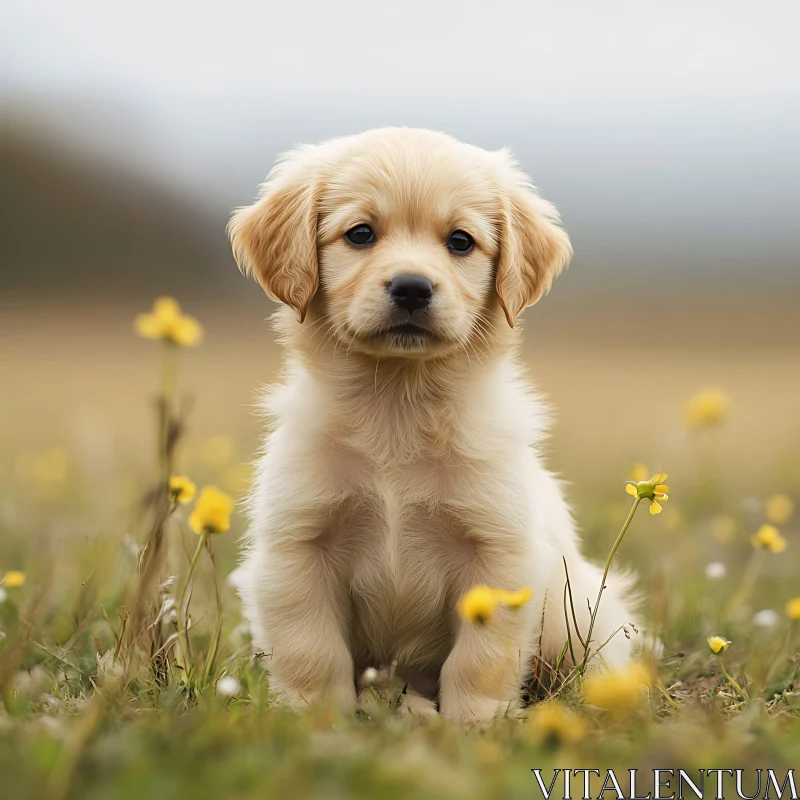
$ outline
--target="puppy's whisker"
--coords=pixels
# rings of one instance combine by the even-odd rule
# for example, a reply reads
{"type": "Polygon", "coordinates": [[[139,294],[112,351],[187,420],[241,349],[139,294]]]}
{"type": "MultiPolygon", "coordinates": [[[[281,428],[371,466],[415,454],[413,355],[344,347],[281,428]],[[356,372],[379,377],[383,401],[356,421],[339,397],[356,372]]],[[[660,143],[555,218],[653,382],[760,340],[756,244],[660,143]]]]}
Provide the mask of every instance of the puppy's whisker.
{"type": "Polygon", "coordinates": [[[345,358],[348,359],[352,345],[357,339],[360,333],[364,326],[364,324],[360,325],[355,332],[356,333],[351,334],[350,339],[346,353],[345,358]]]}
{"type": "MultiPolygon", "coordinates": [[[[483,362],[477,349],[474,343],[468,340],[467,343],[470,348],[471,348],[473,353],[481,366],[483,366],[483,362]]],[[[471,367],[471,361],[470,364],[471,367]]]]}
{"type": "Polygon", "coordinates": [[[493,323],[487,319],[481,316],[477,317],[477,323],[474,329],[478,334],[486,343],[489,348],[492,346],[489,338],[489,334],[496,334],[497,331],[493,323]]]}
{"type": "Polygon", "coordinates": [[[486,347],[486,352],[484,355],[490,351],[490,344],[479,328],[474,325],[473,326],[469,334],[462,340],[470,344],[474,353],[482,364],[480,357],[481,351],[477,348],[476,344],[473,340],[473,335],[477,336],[486,347]]]}
{"type": "Polygon", "coordinates": [[[473,371],[472,364],[466,345],[467,345],[467,342],[462,342],[462,349],[467,358],[470,370],[471,371],[473,371]]]}
{"type": "Polygon", "coordinates": [[[336,336],[336,331],[333,323],[329,323],[330,329],[329,333],[325,337],[315,350],[313,355],[316,356],[322,348],[324,348],[330,340],[332,338],[336,336]]]}
{"type": "Polygon", "coordinates": [[[484,347],[480,351],[478,348],[477,343],[473,342],[473,346],[475,349],[476,353],[482,353],[486,356],[489,352],[491,347],[490,343],[486,337],[479,332],[477,330],[479,340],[484,347]]]}
{"type": "Polygon", "coordinates": [[[490,332],[496,333],[497,331],[494,323],[490,320],[483,314],[479,312],[476,316],[476,321],[478,322],[478,326],[476,326],[486,333],[490,332]]]}
{"type": "Polygon", "coordinates": [[[308,329],[311,335],[311,338],[316,337],[320,333],[324,331],[332,325],[331,321],[323,317],[318,320],[311,325],[308,329]]]}
{"type": "Polygon", "coordinates": [[[494,323],[482,312],[477,312],[476,317],[491,329],[496,330],[494,323]]]}
{"type": "Polygon", "coordinates": [[[340,340],[338,336],[333,336],[333,362],[336,363],[336,358],[338,347],[340,343],[340,340]]]}
{"type": "Polygon", "coordinates": [[[490,352],[491,348],[491,343],[488,337],[488,332],[481,325],[486,325],[490,326],[492,330],[495,330],[491,322],[480,314],[478,314],[476,320],[477,324],[473,324],[473,331],[486,347],[486,353],[490,352]]]}
{"type": "Polygon", "coordinates": [[[309,325],[305,328],[305,332],[312,336],[319,332],[322,328],[316,327],[322,324],[331,324],[325,317],[321,317],[309,325]]]}
{"type": "Polygon", "coordinates": [[[485,333],[478,324],[472,328],[472,333],[476,335],[480,341],[488,347],[490,343],[485,333]]]}
{"type": "Polygon", "coordinates": [[[483,358],[482,360],[481,355],[480,349],[479,351],[477,347],[473,342],[473,347],[475,350],[476,356],[481,364],[482,366],[483,362],[483,358]]]}

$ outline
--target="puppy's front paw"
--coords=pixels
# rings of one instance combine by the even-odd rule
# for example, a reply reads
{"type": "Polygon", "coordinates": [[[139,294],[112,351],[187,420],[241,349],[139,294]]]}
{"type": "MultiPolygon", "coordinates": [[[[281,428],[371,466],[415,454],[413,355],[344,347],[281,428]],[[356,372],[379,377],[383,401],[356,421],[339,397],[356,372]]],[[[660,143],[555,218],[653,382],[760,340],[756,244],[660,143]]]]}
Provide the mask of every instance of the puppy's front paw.
{"type": "Polygon", "coordinates": [[[498,716],[502,716],[509,704],[508,701],[504,702],[484,695],[464,693],[444,693],[440,705],[442,718],[460,723],[473,723],[490,721],[498,716]]]}
{"type": "Polygon", "coordinates": [[[307,711],[312,704],[323,703],[330,703],[339,711],[346,714],[354,711],[356,706],[355,692],[344,688],[338,691],[326,686],[323,690],[312,692],[303,692],[295,688],[287,687],[276,684],[271,685],[273,704],[300,713],[307,711]]]}
{"type": "Polygon", "coordinates": [[[276,685],[271,685],[271,692],[272,696],[271,701],[272,705],[279,708],[284,708],[298,713],[308,709],[310,707],[313,697],[306,698],[302,693],[296,690],[283,688],[276,685]]]}
{"type": "Polygon", "coordinates": [[[430,720],[440,717],[435,702],[411,690],[409,690],[399,696],[397,707],[397,712],[400,717],[424,720],[430,720]]]}
{"type": "Polygon", "coordinates": [[[382,687],[370,686],[362,689],[358,696],[359,709],[369,716],[381,716],[380,706],[387,710],[394,706],[395,711],[399,717],[426,720],[438,718],[439,714],[435,702],[411,689],[398,693],[394,692],[391,687],[382,687]]]}

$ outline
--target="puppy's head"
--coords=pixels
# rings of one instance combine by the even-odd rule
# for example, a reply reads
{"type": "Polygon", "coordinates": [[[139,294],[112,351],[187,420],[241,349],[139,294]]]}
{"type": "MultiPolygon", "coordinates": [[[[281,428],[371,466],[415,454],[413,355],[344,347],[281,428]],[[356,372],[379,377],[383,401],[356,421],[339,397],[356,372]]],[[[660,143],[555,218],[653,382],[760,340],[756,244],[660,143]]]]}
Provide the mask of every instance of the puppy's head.
{"type": "Polygon", "coordinates": [[[520,311],[536,302],[570,260],[571,247],[553,206],[541,199],[506,151],[490,152],[458,142],[443,134],[414,129],[381,129],[290,152],[270,173],[255,204],[236,211],[228,228],[239,267],[251,270],[269,297],[291,307],[301,324],[312,309],[329,323],[331,334],[351,349],[370,354],[428,358],[465,348],[478,339],[485,344],[500,324],[513,326],[520,311]]]}

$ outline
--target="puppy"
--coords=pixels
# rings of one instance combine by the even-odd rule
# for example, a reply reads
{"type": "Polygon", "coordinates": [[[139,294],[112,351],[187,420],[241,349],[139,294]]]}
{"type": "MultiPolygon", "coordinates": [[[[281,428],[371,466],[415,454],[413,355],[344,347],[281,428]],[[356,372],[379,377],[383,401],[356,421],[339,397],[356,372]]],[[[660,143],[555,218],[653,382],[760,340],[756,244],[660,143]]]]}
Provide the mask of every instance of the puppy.
{"type": "MultiPolygon", "coordinates": [[[[572,519],[557,481],[543,466],[537,450],[547,427],[543,407],[526,382],[516,356],[519,314],[543,295],[571,257],[571,245],[553,206],[543,200],[506,150],[491,153],[428,130],[387,128],[293,150],[271,171],[254,205],[236,211],[228,229],[238,264],[254,275],[269,297],[284,304],[275,321],[287,355],[284,381],[267,395],[264,406],[271,422],[250,498],[251,519],[241,592],[257,648],[270,656],[270,687],[282,702],[300,709],[325,694],[347,709],[357,706],[358,677],[366,668],[393,665],[408,689],[403,697],[407,712],[465,722],[487,720],[516,700],[537,659],[555,665],[568,637],[564,603],[567,564],[578,630],[585,638],[602,573],[581,556],[572,519]],[[533,599],[517,610],[501,609],[487,626],[461,619],[457,603],[475,584],[510,590],[532,587],[533,599]]],[[[628,580],[610,576],[592,636],[591,652],[609,640],[595,660],[618,666],[630,657],[631,643],[619,630],[632,619],[625,600],[628,580]]],[[[576,661],[585,655],[573,626],[571,633],[576,661]]]]}

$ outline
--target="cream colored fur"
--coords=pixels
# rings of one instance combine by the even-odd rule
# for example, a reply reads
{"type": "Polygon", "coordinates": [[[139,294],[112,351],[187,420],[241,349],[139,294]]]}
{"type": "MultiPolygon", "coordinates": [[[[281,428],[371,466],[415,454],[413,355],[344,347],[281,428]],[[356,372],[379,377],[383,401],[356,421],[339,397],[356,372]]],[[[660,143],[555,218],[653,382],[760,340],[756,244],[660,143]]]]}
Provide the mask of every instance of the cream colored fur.
{"type": "MultiPolygon", "coordinates": [[[[271,424],[250,497],[251,515],[242,596],[257,648],[269,655],[271,687],[281,701],[300,708],[326,693],[347,709],[357,703],[357,678],[368,667],[385,668],[396,661],[398,674],[409,684],[406,712],[466,722],[488,719],[514,702],[537,657],[553,665],[566,640],[563,600],[566,558],[580,631],[588,631],[587,602],[596,598],[602,573],[580,555],[576,531],[558,482],[543,466],[537,449],[547,429],[545,409],[528,384],[516,357],[518,313],[538,300],[570,258],[571,248],[553,207],[541,199],[506,151],[488,152],[430,131],[388,128],[293,151],[271,173],[256,204],[235,213],[230,229],[236,259],[255,275],[269,296],[286,304],[276,322],[287,356],[284,380],[264,398],[271,424]],[[385,288],[394,275],[410,272],[427,276],[435,287],[425,321],[436,336],[422,343],[380,334],[395,313],[385,288]],[[510,590],[532,586],[534,599],[517,612],[504,611],[486,628],[461,620],[456,602],[476,583],[510,590]],[[357,249],[345,241],[344,232],[363,222],[376,230],[375,244],[357,249]],[[454,254],[444,245],[455,228],[470,232],[477,246],[469,255],[454,254]]],[[[618,665],[630,658],[631,642],[617,630],[632,619],[625,600],[627,580],[611,576],[593,636],[595,647],[610,638],[601,655],[605,662],[618,665]]]]}

